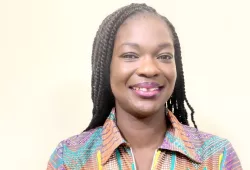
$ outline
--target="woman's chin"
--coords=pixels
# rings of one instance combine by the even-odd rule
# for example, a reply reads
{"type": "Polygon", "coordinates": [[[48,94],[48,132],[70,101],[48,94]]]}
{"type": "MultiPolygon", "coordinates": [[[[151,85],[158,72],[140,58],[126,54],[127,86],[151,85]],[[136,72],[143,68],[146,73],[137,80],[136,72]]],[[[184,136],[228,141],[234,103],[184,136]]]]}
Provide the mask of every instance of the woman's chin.
{"type": "Polygon", "coordinates": [[[151,106],[139,106],[141,107],[136,107],[133,109],[134,115],[135,116],[138,118],[145,118],[153,116],[153,115],[158,113],[161,112],[162,109],[159,107],[153,106],[149,107],[151,106]]]}

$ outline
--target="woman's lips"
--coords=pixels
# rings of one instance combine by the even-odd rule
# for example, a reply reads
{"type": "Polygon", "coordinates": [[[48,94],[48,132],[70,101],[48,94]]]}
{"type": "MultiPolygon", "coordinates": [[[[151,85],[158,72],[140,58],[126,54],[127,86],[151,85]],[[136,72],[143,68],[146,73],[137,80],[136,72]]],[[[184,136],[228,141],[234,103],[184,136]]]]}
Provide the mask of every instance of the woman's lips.
{"type": "Polygon", "coordinates": [[[142,82],[144,83],[139,83],[132,86],[130,86],[130,89],[138,96],[142,98],[154,98],[159,95],[163,87],[159,84],[155,82],[142,82]]]}

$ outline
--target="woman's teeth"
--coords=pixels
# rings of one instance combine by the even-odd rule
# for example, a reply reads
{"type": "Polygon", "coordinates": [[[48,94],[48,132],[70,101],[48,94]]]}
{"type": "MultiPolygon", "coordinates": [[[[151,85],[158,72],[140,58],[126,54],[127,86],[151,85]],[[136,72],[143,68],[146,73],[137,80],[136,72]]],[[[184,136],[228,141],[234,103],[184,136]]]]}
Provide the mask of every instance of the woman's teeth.
{"type": "Polygon", "coordinates": [[[135,90],[139,91],[138,90],[146,92],[147,91],[155,91],[159,90],[158,86],[157,88],[142,88],[138,87],[134,87],[131,89],[135,90]]]}

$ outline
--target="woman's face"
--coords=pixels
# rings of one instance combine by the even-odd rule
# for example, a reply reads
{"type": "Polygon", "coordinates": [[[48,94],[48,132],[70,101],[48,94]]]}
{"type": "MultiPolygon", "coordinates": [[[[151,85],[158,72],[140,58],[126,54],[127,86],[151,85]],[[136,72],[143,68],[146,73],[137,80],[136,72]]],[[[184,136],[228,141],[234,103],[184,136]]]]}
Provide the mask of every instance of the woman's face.
{"type": "Polygon", "coordinates": [[[115,97],[116,107],[118,107],[129,113],[134,114],[142,118],[147,117],[161,110],[166,102],[170,97],[174,89],[176,78],[176,68],[174,56],[174,48],[171,31],[163,20],[155,15],[145,13],[143,14],[138,14],[126,20],[119,29],[116,36],[110,70],[111,71],[110,76],[111,89],[115,97]]]}

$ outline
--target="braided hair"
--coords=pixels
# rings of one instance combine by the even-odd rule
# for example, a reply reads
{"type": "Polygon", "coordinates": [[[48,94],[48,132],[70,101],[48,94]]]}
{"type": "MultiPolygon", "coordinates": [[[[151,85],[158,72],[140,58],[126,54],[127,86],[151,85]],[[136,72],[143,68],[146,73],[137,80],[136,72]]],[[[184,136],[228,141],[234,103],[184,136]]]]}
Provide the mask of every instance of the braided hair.
{"type": "Polygon", "coordinates": [[[178,37],[172,24],[168,20],[168,19],[158,14],[155,9],[144,4],[136,4],[134,3],[127,6],[121,8],[116,11],[105,18],[99,28],[93,43],[92,54],[92,78],[91,82],[92,90],[91,95],[93,104],[92,119],[89,125],[85,131],[98,127],[103,125],[109,114],[111,110],[115,105],[115,99],[113,94],[111,90],[110,81],[110,67],[116,34],[119,28],[127,18],[139,13],[147,12],[151,14],[156,15],[160,17],[164,20],[171,30],[174,44],[176,68],[177,72],[177,77],[174,90],[171,96],[167,102],[167,110],[172,111],[178,120],[180,122],[185,125],[189,125],[188,119],[188,115],[185,106],[185,101],[191,112],[191,119],[193,123],[195,128],[197,128],[194,119],[194,110],[189,103],[186,97],[183,67],[182,64],[181,51],[178,37]]]}

